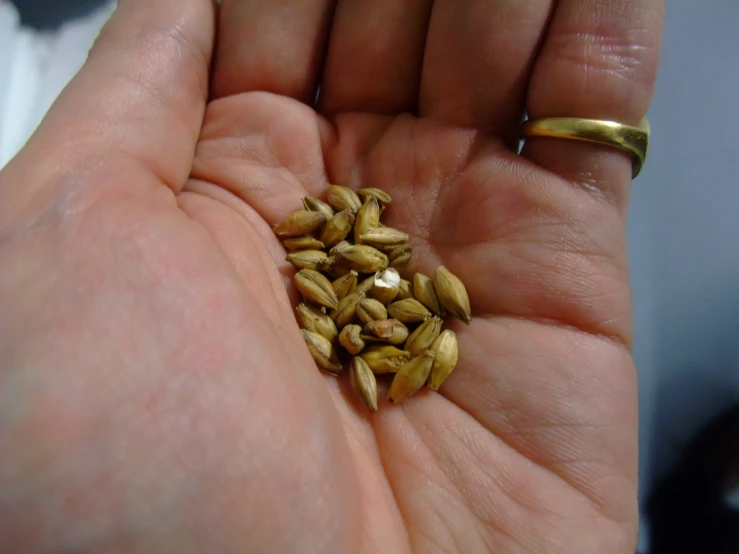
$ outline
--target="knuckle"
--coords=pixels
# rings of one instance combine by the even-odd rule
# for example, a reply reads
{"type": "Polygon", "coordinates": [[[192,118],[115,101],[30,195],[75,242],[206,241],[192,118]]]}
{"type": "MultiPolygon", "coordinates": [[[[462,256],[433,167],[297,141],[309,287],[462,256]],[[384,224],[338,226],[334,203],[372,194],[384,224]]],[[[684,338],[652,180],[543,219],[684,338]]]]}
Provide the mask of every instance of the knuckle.
{"type": "Polygon", "coordinates": [[[643,93],[645,97],[649,96],[656,76],[656,66],[649,61],[654,58],[647,40],[637,35],[619,35],[596,33],[578,33],[573,32],[560,34],[553,38],[550,45],[555,71],[571,77],[570,82],[586,94],[595,94],[608,97],[624,102],[631,102],[635,94],[643,93]]]}

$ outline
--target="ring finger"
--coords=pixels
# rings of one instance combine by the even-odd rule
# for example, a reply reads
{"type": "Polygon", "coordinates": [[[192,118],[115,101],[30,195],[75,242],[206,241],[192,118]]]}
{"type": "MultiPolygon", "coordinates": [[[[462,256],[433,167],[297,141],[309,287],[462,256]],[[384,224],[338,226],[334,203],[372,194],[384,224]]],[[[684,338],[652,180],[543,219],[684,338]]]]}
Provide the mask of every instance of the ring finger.
{"type": "MultiPolygon", "coordinates": [[[[660,34],[664,0],[623,0],[605,1],[560,0],[532,74],[527,101],[527,112],[532,119],[561,116],[615,120],[630,125],[637,125],[646,112],[651,100],[659,56],[660,34]]],[[[609,147],[551,138],[528,139],[522,154],[548,170],[603,194],[621,209],[625,210],[631,178],[631,161],[624,153],[609,147]]]]}

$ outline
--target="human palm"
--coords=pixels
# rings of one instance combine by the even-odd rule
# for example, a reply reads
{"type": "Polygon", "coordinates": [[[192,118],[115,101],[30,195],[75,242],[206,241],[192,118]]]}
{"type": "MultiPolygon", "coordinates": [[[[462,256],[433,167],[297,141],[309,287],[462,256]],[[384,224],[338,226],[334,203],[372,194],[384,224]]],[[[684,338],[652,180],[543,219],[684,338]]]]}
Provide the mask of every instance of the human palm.
{"type": "MultiPolygon", "coordinates": [[[[599,8],[569,6],[527,10],[515,48],[507,42],[509,61],[491,65],[485,43],[464,63],[444,32],[426,32],[430,2],[401,7],[403,34],[389,26],[362,52],[343,28],[372,29],[372,18],[353,11],[389,9],[386,1],[364,9],[349,1],[335,16],[317,111],[306,103],[316,82],[326,9],[307,3],[224,3],[209,103],[204,102],[213,29],[210,2],[127,2],[110,24],[89,62],[25,150],[0,176],[0,262],[7,268],[0,281],[0,300],[9,308],[0,324],[0,446],[0,470],[0,547],[21,544],[23,552],[67,551],[136,552],[633,552],[636,527],[636,406],[624,224],[631,166],[624,156],[598,147],[538,141],[515,153],[515,128],[524,105],[533,114],[640,119],[651,95],[661,6],[654,2],[606,2],[599,8]],[[321,196],[328,183],[383,188],[394,198],[383,219],[410,234],[415,256],[411,269],[429,273],[441,263],[464,280],[470,295],[474,322],[456,325],[461,353],[458,367],[438,393],[421,392],[399,406],[382,405],[371,415],[347,393],[344,381],[318,373],[296,327],[290,267],[270,227],[296,209],[305,194],[321,196]],[[295,43],[283,44],[286,59],[270,61],[265,45],[284,27],[268,25],[276,5],[296,13],[295,43]],[[420,80],[423,42],[411,41],[416,20],[427,51],[420,80]],[[600,34],[608,48],[594,52],[587,38],[600,34]],[[483,61],[498,71],[496,80],[473,65],[483,61]],[[550,15],[548,37],[537,45],[550,15]]],[[[514,4],[463,2],[467,25],[471,43],[524,15],[514,4]]]]}

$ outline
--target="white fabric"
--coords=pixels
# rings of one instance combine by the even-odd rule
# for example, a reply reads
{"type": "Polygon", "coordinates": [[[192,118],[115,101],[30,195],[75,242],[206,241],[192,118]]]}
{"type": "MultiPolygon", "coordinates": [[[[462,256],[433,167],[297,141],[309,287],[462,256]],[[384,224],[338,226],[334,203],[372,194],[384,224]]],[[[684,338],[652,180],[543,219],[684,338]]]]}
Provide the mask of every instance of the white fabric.
{"type": "Polygon", "coordinates": [[[0,167],[4,166],[26,142],[57,96],[83,64],[90,48],[100,29],[115,8],[115,2],[111,2],[83,18],[68,22],[53,32],[41,32],[20,26],[19,18],[14,6],[6,0],[0,0],[0,167]]]}

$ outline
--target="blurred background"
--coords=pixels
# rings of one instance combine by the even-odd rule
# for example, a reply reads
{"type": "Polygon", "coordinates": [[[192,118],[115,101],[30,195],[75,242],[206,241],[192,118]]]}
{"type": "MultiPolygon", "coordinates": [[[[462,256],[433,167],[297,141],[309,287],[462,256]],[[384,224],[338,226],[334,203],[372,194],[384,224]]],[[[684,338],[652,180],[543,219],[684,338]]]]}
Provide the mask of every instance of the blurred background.
{"type": "MultiPolygon", "coordinates": [[[[639,552],[655,554],[689,552],[739,554],[739,416],[729,408],[739,404],[739,125],[739,33],[739,3],[735,0],[671,0],[667,7],[660,73],[649,117],[653,131],[647,165],[634,184],[628,228],[634,292],[636,335],[634,355],[639,369],[640,405],[640,500],[643,513],[639,552]]],[[[80,67],[97,33],[114,8],[114,2],[99,0],[0,0],[0,168],[19,150],[62,88],[80,67]]]]}

